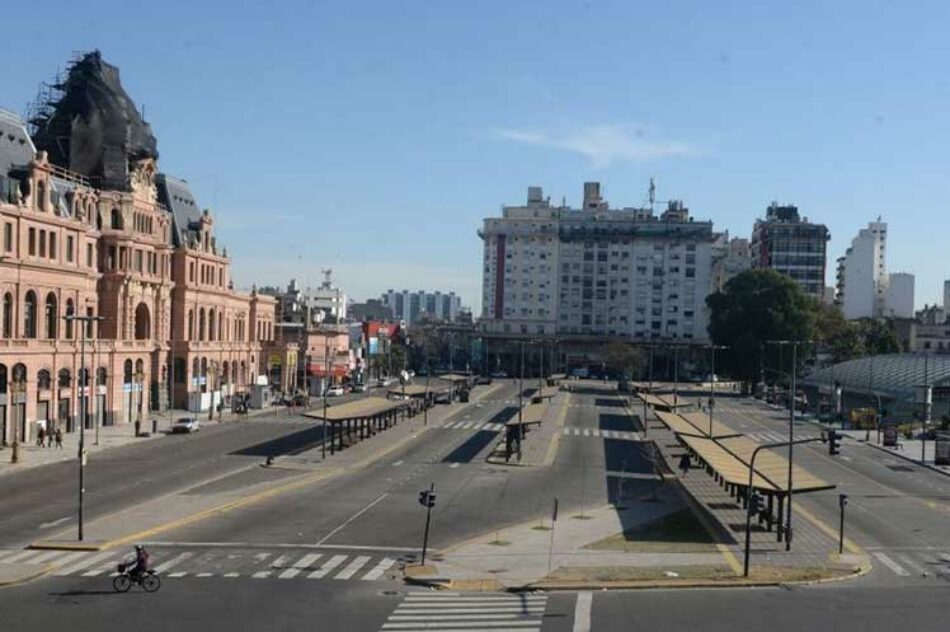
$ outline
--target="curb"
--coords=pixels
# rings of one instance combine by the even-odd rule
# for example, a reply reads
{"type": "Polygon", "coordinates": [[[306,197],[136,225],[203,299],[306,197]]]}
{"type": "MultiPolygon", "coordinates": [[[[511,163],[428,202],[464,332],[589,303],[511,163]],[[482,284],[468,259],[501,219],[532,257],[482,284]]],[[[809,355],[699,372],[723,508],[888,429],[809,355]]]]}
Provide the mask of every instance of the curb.
{"type": "Polygon", "coordinates": [[[30,543],[26,548],[29,549],[55,550],[78,551],[100,551],[106,548],[105,543],[98,541],[83,542],[73,541],[45,540],[41,540],[30,543]]]}
{"type": "Polygon", "coordinates": [[[870,447],[874,449],[907,461],[921,467],[938,473],[942,475],[950,477],[950,472],[925,463],[922,463],[918,460],[902,454],[890,450],[884,446],[880,446],[874,443],[864,442],[863,445],[870,447]]]}
{"type": "Polygon", "coordinates": [[[0,580],[0,588],[11,587],[22,584],[27,583],[44,576],[52,570],[53,566],[49,565],[45,565],[40,567],[35,571],[10,580],[0,580]]]}

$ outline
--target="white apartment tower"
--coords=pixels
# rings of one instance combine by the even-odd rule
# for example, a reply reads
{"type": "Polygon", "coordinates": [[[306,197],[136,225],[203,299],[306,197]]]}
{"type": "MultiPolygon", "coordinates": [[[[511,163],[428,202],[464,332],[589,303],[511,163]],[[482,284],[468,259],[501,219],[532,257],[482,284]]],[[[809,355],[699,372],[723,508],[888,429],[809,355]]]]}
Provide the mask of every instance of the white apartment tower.
{"type": "Polygon", "coordinates": [[[913,274],[907,273],[889,273],[885,303],[885,316],[906,319],[915,318],[914,302],[915,278],[913,274]]]}
{"type": "Polygon", "coordinates": [[[584,197],[581,209],[552,205],[540,187],[529,187],[525,206],[503,206],[502,217],[486,218],[479,235],[483,240],[483,302],[481,327],[484,334],[497,338],[543,336],[584,339],[679,340],[698,343],[707,341],[708,316],[705,301],[711,285],[711,259],[714,236],[711,222],[694,222],[682,202],[670,202],[665,212],[657,218],[649,208],[611,209],[601,196],[599,182],[584,183],[584,197]]]}
{"type": "Polygon", "coordinates": [[[886,271],[886,248],[887,224],[878,218],[878,221],[869,223],[867,228],[861,229],[844,256],[838,259],[837,276],[837,302],[841,308],[846,319],[873,318],[885,315],[888,279],[886,271]]]}

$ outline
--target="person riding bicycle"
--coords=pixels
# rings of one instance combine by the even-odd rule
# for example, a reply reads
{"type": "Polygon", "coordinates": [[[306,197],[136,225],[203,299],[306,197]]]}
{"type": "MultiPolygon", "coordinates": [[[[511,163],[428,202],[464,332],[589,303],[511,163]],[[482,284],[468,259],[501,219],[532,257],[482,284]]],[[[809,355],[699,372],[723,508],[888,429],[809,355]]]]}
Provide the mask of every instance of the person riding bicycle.
{"type": "Polygon", "coordinates": [[[149,570],[149,565],[150,557],[143,545],[137,544],[135,547],[135,559],[134,566],[129,571],[130,574],[134,576],[140,576],[149,570]]]}

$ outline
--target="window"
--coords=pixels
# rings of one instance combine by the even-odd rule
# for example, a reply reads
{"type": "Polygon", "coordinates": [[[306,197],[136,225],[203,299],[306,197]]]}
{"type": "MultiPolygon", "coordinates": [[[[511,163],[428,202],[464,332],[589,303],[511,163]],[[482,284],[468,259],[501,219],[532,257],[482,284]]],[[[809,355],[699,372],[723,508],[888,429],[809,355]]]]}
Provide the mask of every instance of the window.
{"type": "Polygon", "coordinates": [[[86,263],[87,267],[93,267],[94,263],[94,252],[92,244],[87,244],[86,253],[86,259],[87,259],[86,263]]]}
{"type": "Polygon", "coordinates": [[[8,222],[4,224],[4,252],[11,252],[13,248],[13,224],[8,222]]]}
{"type": "Polygon", "coordinates": [[[36,229],[31,226],[28,230],[28,253],[31,257],[36,255],[36,229]]]}
{"type": "MultiPolygon", "coordinates": [[[[65,336],[68,339],[73,339],[74,335],[74,321],[70,320],[65,320],[66,326],[65,324],[66,329],[65,336]]],[[[72,299],[67,299],[66,306],[65,315],[70,316],[75,315],[74,306],[72,299]]]]}
{"type": "Polygon", "coordinates": [[[123,230],[123,222],[122,215],[119,209],[113,208],[111,212],[111,228],[115,230],[123,230]]]}
{"type": "Polygon", "coordinates": [[[58,386],[61,388],[68,388],[71,384],[71,375],[68,369],[63,368],[59,371],[58,376],[58,386]]]}
{"type": "Polygon", "coordinates": [[[50,370],[42,369],[37,373],[37,390],[49,390],[51,387],[51,375],[49,371],[50,370]]]}
{"type": "Polygon", "coordinates": [[[58,314],[57,303],[57,299],[54,293],[50,292],[46,297],[45,306],[46,338],[51,339],[55,339],[57,336],[58,314]]]}
{"type": "Polygon", "coordinates": [[[143,251],[136,249],[134,255],[135,271],[141,273],[143,270],[143,251]]]}
{"type": "Polygon", "coordinates": [[[56,259],[57,255],[57,243],[56,234],[51,232],[49,236],[49,255],[51,259],[56,259]]]}
{"type": "Polygon", "coordinates": [[[13,312],[13,298],[11,293],[6,292],[3,299],[2,316],[2,334],[4,338],[12,338],[13,312]]]}
{"type": "Polygon", "coordinates": [[[74,238],[72,235],[68,235],[66,239],[66,261],[70,263],[74,262],[74,238]]]}
{"type": "Polygon", "coordinates": [[[35,293],[31,290],[26,293],[24,307],[24,337],[29,338],[36,338],[36,330],[37,302],[35,293]]]}
{"type": "Polygon", "coordinates": [[[40,229],[39,234],[39,257],[46,257],[46,231],[40,229]]]}

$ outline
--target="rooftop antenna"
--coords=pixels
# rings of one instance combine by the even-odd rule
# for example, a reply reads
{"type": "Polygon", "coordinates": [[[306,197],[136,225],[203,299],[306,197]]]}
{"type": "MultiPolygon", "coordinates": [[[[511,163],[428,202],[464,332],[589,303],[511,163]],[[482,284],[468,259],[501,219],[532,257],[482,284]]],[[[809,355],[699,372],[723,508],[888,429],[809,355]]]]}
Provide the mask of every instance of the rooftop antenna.
{"type": "Polygon", "coordinates": [[[330,288],[332,284],[331,283],[332,268],[322,268],[321,271],[324,277],[324,288],[330,288]]]}
{"type": "Polygon", "coordinates": [[[654,177],[650,177],[649,184],[649,201],[651,213],[653,213],[654,209],[656,192],[655,182],[654,177]]]}

